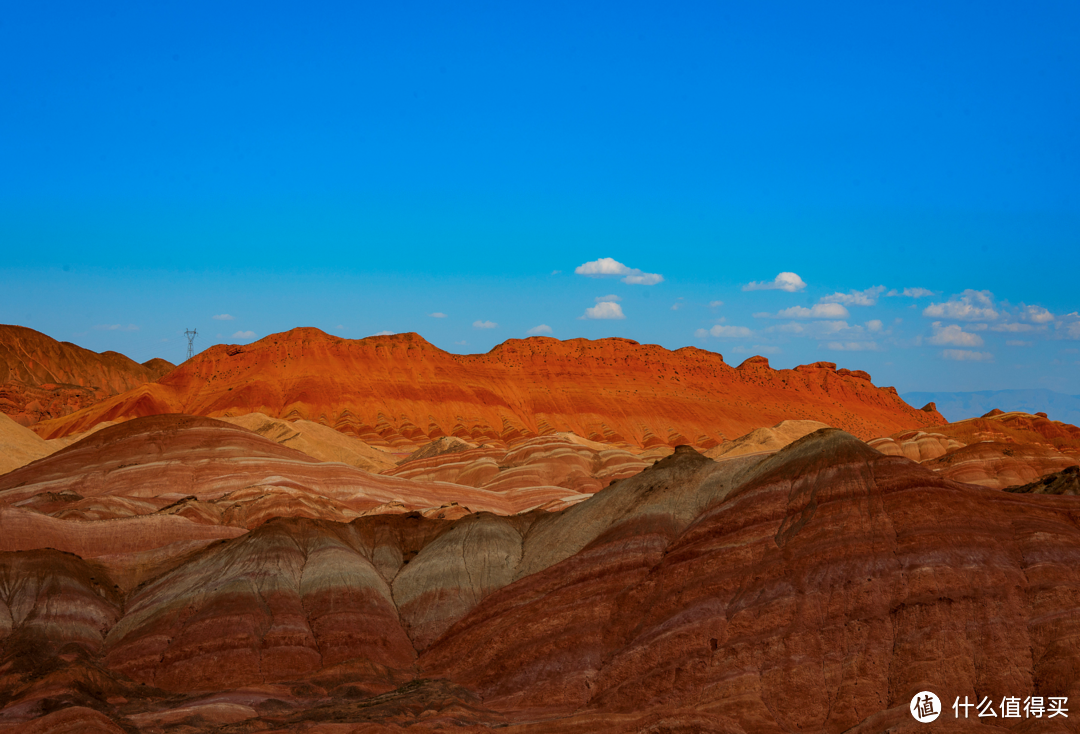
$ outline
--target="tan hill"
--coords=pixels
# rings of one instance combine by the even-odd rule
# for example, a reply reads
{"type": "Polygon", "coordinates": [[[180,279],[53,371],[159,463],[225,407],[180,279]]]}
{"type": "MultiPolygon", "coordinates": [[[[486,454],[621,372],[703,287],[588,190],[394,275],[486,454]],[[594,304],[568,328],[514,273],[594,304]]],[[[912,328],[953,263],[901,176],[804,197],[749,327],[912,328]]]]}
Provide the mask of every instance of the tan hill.
{"type": "Polygon", "coordinates": [[[288,421],[272,418],[260,413],[251,413],[242,416],[221,418],[226,422],[245,428],[280,444],[300,451],[321,461],[345,463],[372,473],[378,473],[396,467],[395,456],[387,451],[375,448],[353,437],[319,424],[304,420],[288,421]]]}
{"type": "Polygon", "coordinates": [[[763,357],[750,358],[736,368],[725,363],[721,355],[690,347],[672,351],[623,339],[561,341],[545,337],[510,340],[481,355],[454,355],[440,350],[413,333],[347,341],[308,327],[270,336],[247,346],[214,345],[161,379],[62,418],[39,424],[35,429],[46,439],[83,431],[100,422],[167,413],[228,417],[257,412],[278,418],[311,420],[357,436],[370,444],[396,447],[407,453],[446,435],[472,442],[503,441],[567,430],[594,441],[640,448],[689,444],[707,448],[759,427],[790,419],[821,421],[867,438],[944,422],[936,413],[917,410],[903,402],[892,388],[876,388],[866,373],[836,368],[836,364],[821,362],[788,370],[774,370],[763,357]]]}
{"type": "Polygon", "coordinates": [[[32,431],[20,425],[4,414],[0,412],[0,475],[48,455],[56,449],[32,431]]]}
{"type": "Polygon", "coordinates": [[[704,455],[712,459],[731,458],[742,455],[774,452],[815,431],[830,427],[818,421],[806,421],[788,420],[771,427],[758,428],[745,435],[705,451],[704,455]]]}
{"type": "Polygon", "coordinates": [[[0,411],[26,427],[40,421],[65,416],[110,397],[158,379],[175,366],[161,359],[153,359],[140,364],[119,353],[109,351],[97,353],[67,342],[60,342],[32,329],[10,325],[0,325],[0,411]]]}

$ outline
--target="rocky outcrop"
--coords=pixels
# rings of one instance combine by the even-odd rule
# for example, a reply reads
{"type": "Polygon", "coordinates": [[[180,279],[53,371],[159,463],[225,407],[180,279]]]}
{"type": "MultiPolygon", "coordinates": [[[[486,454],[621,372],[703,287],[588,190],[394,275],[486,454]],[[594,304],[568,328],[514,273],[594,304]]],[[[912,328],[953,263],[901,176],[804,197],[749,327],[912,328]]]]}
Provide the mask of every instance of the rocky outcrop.
{"type": "Polygon", "coordinates": [[[59,342],[39,332],[20,326],[0,325],[0,411],[26,427],[41,421],[62,417],[94,404],[105,398],[116,395],[157,379],[173,369],[174,365],[161,359],[153,359],[141,365],[121,354],[114,352],[97,353],[66,342],[59,342]]]}
{"type": "Polygon", "coordinates": [[[36,430],[46,439],[83,431],[99,422],[166,413],[227,417],[257,412],[288,420],[303,419],[331,426],[374,445],[395,447],[407,452],[447,435],[471,442],[503,441],[569,430],[590,440],[636,448],[693,444],[705,449],[758,427],[790,419],[823,421],[867,438],[944,422],[940,415],[921,412],[903,402],[893,389],[877,388],[861,374],[841,373],[829,362],[793,370],[773,370],[764,358],[747,360],[735,370],[720,355],[691,347],[672,351],[623,339],[561,341],[543,337],[507,341],[483,355],[453,355],[438,349],[414,333],[346,341],[308,327],[270,336],[247,346],[214,345],[153,384],[148,384],[69,416],[37,425],[36,430]]]}

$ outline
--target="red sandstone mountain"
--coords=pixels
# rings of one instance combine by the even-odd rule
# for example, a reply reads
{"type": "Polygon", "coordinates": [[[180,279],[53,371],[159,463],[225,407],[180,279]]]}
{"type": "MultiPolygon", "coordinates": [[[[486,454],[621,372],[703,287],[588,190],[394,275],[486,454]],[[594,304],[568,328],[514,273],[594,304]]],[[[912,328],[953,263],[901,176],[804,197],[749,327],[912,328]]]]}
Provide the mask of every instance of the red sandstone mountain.
{"type": "MultiPolygon", "coordinates": [[[[196,551],[123,588],[100,563],[47,549],[0,554],[0,635],[0,731],[24,731],[271,731],[382,732],[412,730],[539,732],[872,732],[921,730],[907,711],[913,693],[932,689],[946,705],[941,731],[989,730],[979,720],[955,722],[948,707],[955,697],[1060,696],[1079,701],[1076,599],[1080,597],[1080,541],[1076,496],[1005,492],[953,482],[903,457],[885,456],[840,431],[825,428],[771,454],[714,462],[687,448],[563,511],[502,517],[484,513],[443,520],[410,515],[368,515],[345,523],[283,518],[196,551]]],[[[1076,718],[1023,723],[1015,731],[1077,731],[1076,718]]]]}
{"type": "Polygon", "coordinates": [[[164,360],[156,359],[140,364],[119,353],[109,351],[97,353],[66,342],[59,342],[37,331],[20,326],[0,325],[0,410],[22,425],[29,426],[43,420],[62,417],[110,397],[157,379],[175,367],[164,360]]]}
{"type": "Polygon", "coordinates": [[[623,339],[561,341],[545,337],[507,341],[483,355],[454,355],[440,350],[413,333],[346,341],[308,327],[266,337],[250,346],[213,346],[162,378],[68,416],[41,423],[34,429],[48,439],[86,430],[97,423],[163,413],[182,413],[219,417],[259,412],[278,418],[311,420],[353,434],[370,443],[411,449],[443,436],[505,442],[522,437],[568,430],[595,441],[641,447],[689,443],[707,448],[756,428],[789,419],[814,419],[866,438],[945,422],[938,413],[916,410],[902,401],[893,388],[876,388],[866,373],[841,369],[825,361],[788,370],[773,370],[764,357],[753,357],[734,369],[717,354],[691,347],[672,351],[623,339]]]}

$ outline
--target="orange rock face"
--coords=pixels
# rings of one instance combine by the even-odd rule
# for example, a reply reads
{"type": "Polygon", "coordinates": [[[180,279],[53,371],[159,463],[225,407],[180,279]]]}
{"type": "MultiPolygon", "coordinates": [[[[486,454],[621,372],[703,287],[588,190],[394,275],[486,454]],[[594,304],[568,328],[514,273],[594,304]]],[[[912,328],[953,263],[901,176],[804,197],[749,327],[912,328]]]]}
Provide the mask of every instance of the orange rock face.
{"type": "Polygon", "coordinates": [[[278,418],[311,420],[353,434],[371,444],[413,448],[445,435],[473,441],[502,440],[566,431],[593,440],[638,447],[689,444],[707,448],[756,428],[786,419],[816,419],[866,438],[945,422],[937,413],[916,410],[902,401],[893,388],[876,388],[864,372],[838,371],[833,363],[818,363],[789,370],[772,370],[765,358],[753,357],[734,369],[720,355],[690,347],[674,351],[621,339],[561,341],[544,337],[507,341],[484,355],[452,356],[412,333],[345,341],[309,327],[267,337],[249,346],[214,346],[160,379],[69,416],[37,425],[36,429],[45,439],[83,431],[100,422],[165,413],[184,413],[217,417],[259,412],[278,418]]]}
{"type": "Polygon", "coordinates": [[[0,325],[0,410],[22,425],[29,426],[43,420],[65,416],[100,401],[161,377],[175,366],[157,358],[140,364],[116,352],[97,353],[66,342],[59,342],[39,332],[20,326],[0,325]]]}

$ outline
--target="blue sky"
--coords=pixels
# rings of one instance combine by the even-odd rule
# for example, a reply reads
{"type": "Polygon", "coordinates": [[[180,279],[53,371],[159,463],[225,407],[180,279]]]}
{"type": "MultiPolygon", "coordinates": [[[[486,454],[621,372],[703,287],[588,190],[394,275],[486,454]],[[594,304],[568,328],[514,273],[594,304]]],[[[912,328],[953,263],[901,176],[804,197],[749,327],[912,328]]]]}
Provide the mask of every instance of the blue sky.
{"type": "Polygon", "coordinates": [[[450,352],[479,352],[545,324],[556,338],[621,336],[674,348],[692,344],[723,353],[731,364],[761,352],[777,367],[824,360],[863,370],[901,390],[976,390],[1041,387],[1079,394],[1080,138],[1080,8],[1074,3],[754,3],[750,4],[530,3],[250,4],[106,3],[21,4],[0,17],[0,322],[22,324],[93,349],[181,361],[186,327],[198,327],[200,348],[218,341],[243,342],[303,324],[348,337],[413,330],[450,352]]]}

